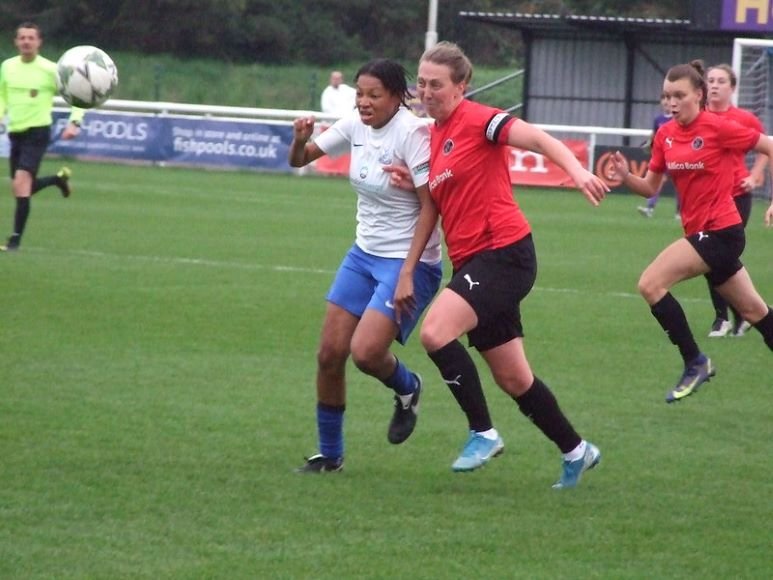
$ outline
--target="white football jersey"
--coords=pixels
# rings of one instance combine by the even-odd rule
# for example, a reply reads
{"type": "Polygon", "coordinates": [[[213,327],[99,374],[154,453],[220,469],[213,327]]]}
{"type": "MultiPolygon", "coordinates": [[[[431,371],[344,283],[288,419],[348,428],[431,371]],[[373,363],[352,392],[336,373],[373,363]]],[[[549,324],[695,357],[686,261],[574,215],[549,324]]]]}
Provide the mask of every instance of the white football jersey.
{"type": "MultiPolygon", "coordinates": [[[[406,258],[420,211],[420,205],[416,193],[389,186],[389,174],[382,170],[383,165],[402,165],[409,168],[415,186],[427,185],[429,170],[430,142],[428,125],[402,106],[387,125],[377,130],[363,124],[356,111],[339,120],[315,138],[316,145],[331,158],[350,152],[350,183],[358,195],[357,214],[356,243],[363,251],[377,256],[391,258],[406,258]]],[[[437,225],[420,260],[433,265],[441,260],[440,233],[437,225]]]]}

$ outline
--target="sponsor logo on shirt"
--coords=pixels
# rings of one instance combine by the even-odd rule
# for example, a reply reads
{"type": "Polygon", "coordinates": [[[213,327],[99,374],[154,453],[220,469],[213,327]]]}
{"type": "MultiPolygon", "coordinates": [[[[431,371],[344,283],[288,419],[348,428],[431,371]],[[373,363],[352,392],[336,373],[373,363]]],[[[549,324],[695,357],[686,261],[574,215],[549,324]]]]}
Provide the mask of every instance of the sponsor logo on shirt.
{"type": "Polygon", "coordinates": [[[413,173],[417,175],[425,174],[429,172],[430,165],[429,164],[429,160],[425,162],[418,165],[413,168],[413,173]]]}
{"type": "Polygon", "coordinates": [[[692,171],[703,170],[705,167],[703,161],[699,161],[694,163],[688,162],[669,161],[667,164],[667,169],[670,171],[692,171]]]}
{"type": "Polygon", "coordinates": [[[431,192],[439,185],[446,180],[453,177],[453,174],[450,167],[443,172],[435,176],[429,183],[429,188],[431,192]]]}
{"type": "Polygon", "coordinates": [[[665,141],[665,144],[670,148],[668,149],[672,148],[673,144],[673,138],[671,137],[666,137],[664,141],[665,141]]]}

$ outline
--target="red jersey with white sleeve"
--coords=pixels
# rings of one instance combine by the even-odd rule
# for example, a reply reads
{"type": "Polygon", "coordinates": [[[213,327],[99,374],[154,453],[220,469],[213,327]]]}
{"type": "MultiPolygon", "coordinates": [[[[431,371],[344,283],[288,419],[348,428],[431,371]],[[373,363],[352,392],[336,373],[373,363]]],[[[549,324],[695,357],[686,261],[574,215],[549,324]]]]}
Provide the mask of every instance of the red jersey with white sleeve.
{"type": "MultiPolygon", "coordinates": [[[[752,129],[760,133],[765,133],[764,126],[757,116],[747,110],[732,106],[728,110],[720,112],[718,111],[709,111],[714,114],[727,119],[732,119],[741,125],[752,129]]],[[[741,186],[741,182],[750,175],[750,173],[745,161],[747,150],[735,150],[730,153],[733,159],[734,171],[734,183],[733,196],[737,196],[749,193],[741,186]]]]}
{"type": "Polygon", "coordinates": [[[733,199],[734,175],[728,168],[729,156],[736,151],[749,151],[760,139],[760,132],[702,110],[694,121],[684,127],[673,120],[662,126],[655,135],[649,169],[660,174],[667,172],[671,178],[679,196],[682,225],[687,236],[703,231],[718,230],[742,223],[733,199]]]}
{"type": "Polygon", "coordinates": [[[513,124],[520,121],[501,110],[464,99],[456,108],[448,119],[431,127],[431,145],[429,190],[441,216],[441,221],[450,260],[456,270],[471,257],[481,251],[505,247],[527,236],[531,230],[526,218],[514,199],[509,170],[510,149],[507,145],[507,136],[513,124]]]}

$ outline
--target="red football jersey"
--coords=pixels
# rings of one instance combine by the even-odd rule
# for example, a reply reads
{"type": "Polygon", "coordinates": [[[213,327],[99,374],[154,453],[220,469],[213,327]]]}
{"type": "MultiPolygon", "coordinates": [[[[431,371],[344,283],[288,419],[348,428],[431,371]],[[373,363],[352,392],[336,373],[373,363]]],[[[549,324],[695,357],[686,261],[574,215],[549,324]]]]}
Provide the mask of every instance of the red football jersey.
{"type": "Polygon", "coordinates": [[[702,111],[695,120],[685,127],[672,120],[661,127],[654,138],[649,169],[657,173],[669,173],[679,196],[681,217],[685,234],[690,235],[703,231],[724,229],[742,222],[732,197],[734,174],[732,170],[728,170],[729,156],[736,151],[749,151],[760,139],[760,132],[744,127],[733,121],[702,111]]]}
{"type": "Polygon", "coordinates": [[[510,128],[517,120],[501,110],[464,99],[445,122],[432,125],[429,188],[433,199],[441,215],[441,222],[450,260],[455,269],[479,251],[504,247],[526,237],[531,231],[526,218],[514,199],[509,170],[510,151],[506,143],[510,128]]]}
{"type": "MultiPolygon", "coordinates": [[[[759,133],[765,133],[764,126],[757,116],[749,111],[737,107],[731,106],[728,110],[723,112],[711,111],[712,113],[721,117],[731,119],[744,126],[753,129],[759,133]]],[[[741,186],[741,182],[750,175],[745,159],[747,151],[739,150],[735,150],[731,152],[733,160],[734,168],[734,186],[733,195],[736,196],[747,193],[741,186]]]]}

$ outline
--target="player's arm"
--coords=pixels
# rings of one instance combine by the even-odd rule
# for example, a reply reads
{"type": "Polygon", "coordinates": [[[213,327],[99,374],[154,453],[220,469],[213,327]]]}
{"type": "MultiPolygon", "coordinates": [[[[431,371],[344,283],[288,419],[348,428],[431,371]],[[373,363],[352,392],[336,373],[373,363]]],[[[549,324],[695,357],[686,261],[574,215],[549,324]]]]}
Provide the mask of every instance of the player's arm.
{"type": "MultiPolygon", "coordinates": [[[[752,176],[754,176],[756,171],[759,176],[757,181],[755,183],[760,186],[764,181],[763,174],[764,169],[773,154],[773,140],[765,134],[761,133],[758,140],[753,149],[757,154],[754,164],[751,171],[752,176]]],[[[771,176],[773,179],[773,165],[770,166],[771,176]]]]}
{"type": "MultiPolygon", "coordinates": [[[[753,150],[765,156],[770,159],[773,154],[773,140],[765,134],[762,133],[754,147],[753,150]]],[[[764,219],[767,226],[773,226],[773,197],[771,203],[765,214],[764,219]]],[[[773,184],[773,164],[769,164],[768,166],[771,172],[771,181],[773,184]]]]}
{"type": "Polygon", "coordinates": [[[293,140],[289,148],[288,159],[289,164],[293,167],[302,167],[321,157],[325,153],[313,142],[309,142],[314,130],[315,121],[314,117],[302,117],[294,120],[293,127],[293,140]]]}
{"type": "Polygon", "coordinates": [[[646,173],[643,177],[638,176],[631,173],[627,160],[620,151],[616,151],[612,157],[612,167],[617,178],[621,180],[623,184],[637,194],[647,198],[652,197],[659,193],[665,179],[665,175],[648,169],[646,173]]]}
{"type": "Polygon", "coordinates": [[[742,181],[742,186],[744,190],[748,192],[764,184],[764,172],[769,160],[768,156],[757,152],[755,156],[754,162],[750,171],[750,175],[742,181]]]}
{"type": "Polygon", "coordinates": [[[593,205],[598,205],[609,189],[605,182],[582,166],[571,150],[559,140],[553,137],[542,130],[524,121],[516,121],[510,125],[507,140],[508,145],[533,151],[544,155],[563,169],[572,179],[578,188],[593,205]]]}
{"type": "Polygon", "coordinates": [[[766,212],[764,217],[765,223],[768,227],[773,227],[773,198],[769,207],[766,212]]]}
{"type": "Polygon", "coordinates": [[[87,110],[72,106],[68,120],[69,124],[79,128],[81,125],[87,110]]]}
{"type": "Polygon", "coordinates": [[[0,133],[4,133],[5,131],[4,117],[7,110],[7,83],[4,72],[3,68],[0,68],[0,127],[2,130],[0,133]]]}
{"type": "Polygon", "coordinates": [[[68,122],[61,134],[61,139],[67,140],[76,137],[80,132],[82,121],[85,115],[85,110],[75,107],[71,107],[71,110],[68,122]]]}
{"type": "Polygon", "coordinates": [[[411,315],[415,310],[416,306],[413,281],[415,270],[426,247],[436,227],[439,213],[430,195],[428,185],[424,184],[415,189],[421,208],[409,250],[400,272],[393,300],[395,307],[396,318],[399,323],[403,314],[411,315]]]}

